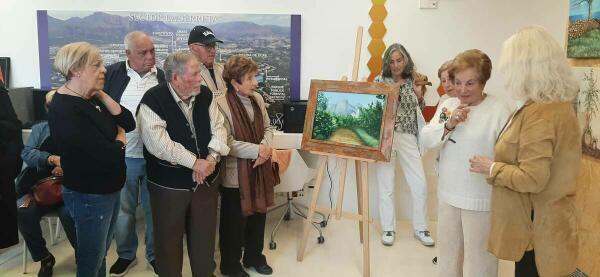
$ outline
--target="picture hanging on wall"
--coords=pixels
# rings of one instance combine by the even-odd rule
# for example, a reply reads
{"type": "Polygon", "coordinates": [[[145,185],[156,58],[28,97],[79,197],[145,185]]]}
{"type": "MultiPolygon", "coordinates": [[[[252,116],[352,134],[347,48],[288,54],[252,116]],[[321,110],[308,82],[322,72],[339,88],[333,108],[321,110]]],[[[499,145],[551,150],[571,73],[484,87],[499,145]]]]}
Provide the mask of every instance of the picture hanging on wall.
{"type": "Polygon", "coordinates": [[[208,26],[223,43],[218,44],[214,62],[223,63],[232,55],[240,54],[251,57],[259,66],[257,77],[258,84],[257,91],[265,98],[272,125],[280,130],[283,126],[283,103],[300,100],[300,52],[301,16],[296,14],[230,14],[187,12],[121,11],[65,11],[39,10],[37,13],[41,87],[48,89],[60,86],[65,80],[58,72],[52,70],[52,64],[57,51],[65,44],[78,41],[87,41],[99,47],[106,66],[127,59],[123,39],[126,34],[132,31],[143,31],[153,39],[156,56],[156,66],[160,68],[168,55],[176,51],[189,49],[187,44],[190,31],[197,25],[208,26]]]}
{"type": "Polygon", "coordinates": [[[0,86],[4,86],[4,87],[8,88],[10,83],[10,58],[8,57],[0,57],[0,86]]]}
{"type": "Polygon", "coordinates": [[[567,47],[567,57],[573,59],[593,59],[600,58],[600,0],[569,0],[570,6],[567,47]]]}
{"type": "Polygon", "coordinates": [[[312,80],[310,89],[305,121],[302,144],[303,150],[334,154],[347,157],[381,161],[389,161],[393,137],[396,109],[399,91],[397,86],[377,83],[316,80],[312,80]]]}
{"type": "Polygon", "coordinates": [[[574,67],[573,70],[575,75],[580,81],[580,91],[576,103],[577,115],[581,127],[582,137],[582,151],[584,155],[598,159],[600,159],[600,78],[600,69],[588,67],[574,67]]]}

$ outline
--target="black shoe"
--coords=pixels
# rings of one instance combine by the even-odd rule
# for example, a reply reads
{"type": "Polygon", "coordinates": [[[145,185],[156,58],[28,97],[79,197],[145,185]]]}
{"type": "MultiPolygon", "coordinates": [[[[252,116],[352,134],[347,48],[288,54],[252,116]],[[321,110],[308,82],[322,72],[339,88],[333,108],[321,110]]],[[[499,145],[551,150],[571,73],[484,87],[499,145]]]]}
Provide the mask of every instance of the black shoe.
{"type": "Polygon", "coordinates": [[[267,264],[265,262],[265,264],[257,266],[251,265],[246,267],[250,267],[252,268],[258,273],[264,275],[270,275],[273,273],[273,269],[267,264]]]}
{"type": "Polygon", "coordinates": [[[136,259],[130,260],[122,258],[119,257],[116,262],[112,265],[109,272],[110,276],[117,277],[123,276],[127,274],[130,268],[132,268],[137,263],[136,259]]]}
{"type": "Polygon", "coordinates": [[[435,265],[437,265],[438,256],[437,258],[437,256],[432,259],[432,263],[435,265]]]}
{"type": "Polygon", "coordinates": [[[153,270],[154,276],[158,277],[159,276],[156,265],[156,260],[154,260],[149,262],[149,268],[153,270]]]}
{"type": "Polygon", "coordinates": [[[56,261],[55,260],[54,256],[52,254],[48,254],[50,255],[46,257],[40,261],[41,264],[40,269],[38,273],[38,277],[51,277],[53,274],[53,265],[54,267],[56,261]]]}

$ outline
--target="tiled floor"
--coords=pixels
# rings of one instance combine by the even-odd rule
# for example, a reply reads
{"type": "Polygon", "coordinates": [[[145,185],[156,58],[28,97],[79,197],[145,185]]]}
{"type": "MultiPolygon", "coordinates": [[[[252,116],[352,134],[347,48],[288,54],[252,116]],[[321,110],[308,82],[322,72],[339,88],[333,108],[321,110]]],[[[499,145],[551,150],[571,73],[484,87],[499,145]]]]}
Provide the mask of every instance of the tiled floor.
{"type": "MultiPolygon", "coordinates": [[[[349,276],[362,276],[362,249],[359,239],[358,225],[355,221],[345,220],[336,221],[332,219],[324,230],[325,244],[317,244],[317,232],[313,229],[310,234],[304,260],[300,262],[296,261],[297,247],[301,233],[301,221],[296,219],[283,223],[276,238],[277,250],[268,250],[269,235],[278,214],[268,216],[264,252],[275,272],[272,276],[349,276]]],[[[399,222],[396,243],[391,247],[383,246],[379,241],[379,230],[375,223],[371,225],[371,276],[436,276],[436,267],[431,261],[436,254],[436,249],[423,246],[413,238],[409,222],[399,222]]],[[[57,259],[54,276],[74,276],[75,265],[73,250],[64,239],[50,249],[57,259]]],[[[4,277],[29,276],[35,276],[39,267],[38,263],[29,262],[27,275],[22,275],[21,266],[21,258],[19,256],[0,266],[0,276],[4,277]]],[[[139,247],[137,255],[140,259],[138,263],[126,276],[131,277],[152,276],[144,259],[143,247],[139,247]]],[[[504,277],[512,276],[513,267],[511,263],[502,261],[500,265],[499,276],[504,277]]],[[[109,251],[107,259],[109,267],[116,259],[116,253],[113,246],[109,251]]],[[[183,276],[191,276],[188,260],[186,256],[183,266],[183,276]]],[[[249,270],[250,276],[262,276],[254,272],[249,270]]],[[[435,221],[431,228],[435,231],[435,221]]],[[[143,234],[141,229],[137,232],[143,234]]],[[[220,276],[218,269],[216,275],[220,276]]]]}

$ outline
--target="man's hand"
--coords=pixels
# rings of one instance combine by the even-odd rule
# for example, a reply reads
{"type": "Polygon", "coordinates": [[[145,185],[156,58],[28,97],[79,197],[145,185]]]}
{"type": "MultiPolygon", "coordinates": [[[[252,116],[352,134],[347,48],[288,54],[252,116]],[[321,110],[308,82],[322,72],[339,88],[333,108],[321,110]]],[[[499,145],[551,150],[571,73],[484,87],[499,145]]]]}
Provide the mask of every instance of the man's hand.
{"type": "Polygon", "coordinates": [[[192,170],[193,168],[194,173],[192,177],[195,182],[199,184],[204,182],[204,179],[214,172],[216,163],[207,161],[206,159],[197,159],[194,164],[192,170]]]}

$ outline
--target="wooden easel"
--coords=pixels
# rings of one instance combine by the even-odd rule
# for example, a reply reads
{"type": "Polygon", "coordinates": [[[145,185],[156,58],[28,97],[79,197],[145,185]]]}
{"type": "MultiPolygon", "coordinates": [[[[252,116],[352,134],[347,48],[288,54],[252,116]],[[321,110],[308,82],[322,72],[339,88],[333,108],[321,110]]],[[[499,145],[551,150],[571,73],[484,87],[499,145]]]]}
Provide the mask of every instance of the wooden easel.
{"type": "MultiPolygon", "coordinates": [[[[369,226],[370,221],[369,210],[368,166],[368,163],[374,162],[374,160],[364,159],[333,154],[311,151],[312,153],[320,156],[319,163],[318,172],[307,217],[304,222],[302,238],[298,249],[297,258],[298,262],[303,260],[304,254],[311,225],[316,212],[320,212],[330,214],[335,214],[336,219],[346,218],[360,221],[359,222],[360,241],[363,245],[363,276],[366,277],[370,276],[369,226]],[[340,171],[339,188],[335,210],[324,206],[317,206],[317,202],[326,168],[328,157],[340,158],[340,171]],[[355,165],[357,190],[358,210],[357,214],[342,211],[344,193],[348,161],[354,161],[355,165]]],[[[363,27],[359,26],[357,31],[357,35],[352,77],[352,81],[357,81],[362,40],[363,27]]],[[[348,79],[344,77],[341,79],[348,79]]]]}

